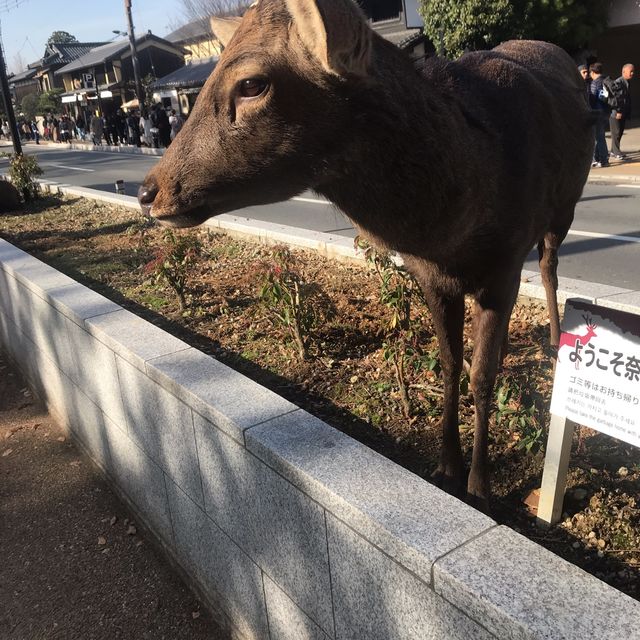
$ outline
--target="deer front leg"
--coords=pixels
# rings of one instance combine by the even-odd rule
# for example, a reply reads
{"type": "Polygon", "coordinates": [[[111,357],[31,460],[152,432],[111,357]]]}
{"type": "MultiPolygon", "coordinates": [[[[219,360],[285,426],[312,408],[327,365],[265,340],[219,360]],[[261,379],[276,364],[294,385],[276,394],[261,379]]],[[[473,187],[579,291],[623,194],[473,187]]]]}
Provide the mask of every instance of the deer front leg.
{"type": "Polygon", "coordinates": [[[492,292],[484,291],[476,297],[474,325],[475,332],[473,357],[471,371],[471,387],[473,394],[475,410],[475,426],[472,464],[467,486],[467,501],[484,512],[488,511],[490,492],[488,461],[488,429],[489,413],[491,408],[500,353],[508,327],[509,320],[518,289],[517,277],[492,292]]]}
{"type": "Polygon", "coordinates": [[[443,412],[441,422],[443,440],[439,464],[432,477],[445,491],[461,497],[464,493],[465,471],[460,442],[458,412],[460,375],[462,370],[463,354],[464,296],[449,297],[445,296],[425,285],[424,293],[433,318],[440,349],[440,359],[444,383],[443,412]]]}

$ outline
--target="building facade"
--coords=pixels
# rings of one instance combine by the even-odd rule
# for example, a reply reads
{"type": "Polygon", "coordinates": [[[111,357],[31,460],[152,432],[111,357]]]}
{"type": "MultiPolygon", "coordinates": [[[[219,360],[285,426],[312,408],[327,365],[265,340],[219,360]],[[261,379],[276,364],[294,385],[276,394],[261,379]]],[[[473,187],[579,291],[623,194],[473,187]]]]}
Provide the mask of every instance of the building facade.
{"type": "MultiPolygon", "coordinates": [[[[62,94],[62,100],[67,110],[76,116],[88,112],[98,112],[108,115],[136,97],[133,67],[130,45],[127,38],[93,48],[69,64],[57,70],[55,76],[66,92],[62,94]]],[[[137,54],[141,80],[150,76],[155,78],[176,70],[184,65],[184,49],[152,34],[148,33],[136,39],[137,54]]]]}

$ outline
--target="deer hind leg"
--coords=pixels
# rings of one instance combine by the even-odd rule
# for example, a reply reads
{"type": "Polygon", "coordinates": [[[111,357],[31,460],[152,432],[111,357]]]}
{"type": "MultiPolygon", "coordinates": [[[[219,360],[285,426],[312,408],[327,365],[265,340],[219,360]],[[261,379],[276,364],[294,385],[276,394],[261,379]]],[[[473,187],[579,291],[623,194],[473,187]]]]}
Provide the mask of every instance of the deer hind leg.
{"type": "Polygon", "coordinates": [[[477,294],[474,323],[476,334],[474,340],[474,349],[471,372],[471,388],[473,392],[475,411],[475,428],[472,464],[467,487],[467,501],[477,508],[487,512],[490,494],[488,462],[488,430],[489,414],[492,404],[500,352],[504,342],[504,336],[508,329],[509,318],[516,298],[519,284],[518,277],[514,276],[506,282],[502,281],[491,289],[477,294]]]}
{"type": "Polygon", "coordinates": [[[450,297],[444,296],[428,286],[423,286],[424,294],[432,315],[440,350],[440,356],[444,385],[443,412],[441,422],[443,440],[439,464],[433,475],[434,480],[446,491],[460,497],[464,495],[465,470],[460,441],[458,415],[459,389],[463,358],[464,295],[450,297]]]}
{"type": "Polygon", "coordinates": [[[550,322],[550,342],[553,352],[554,358],[556,357],[559,344],[560,334],[560,322],[557,299],[558,277],[557,278],[558,256],[558,249],[566,233],[562,235],[554,232],[549,231],[538,244],[539,264],[541,272],[542,280],[545,291],[550,322]]]}

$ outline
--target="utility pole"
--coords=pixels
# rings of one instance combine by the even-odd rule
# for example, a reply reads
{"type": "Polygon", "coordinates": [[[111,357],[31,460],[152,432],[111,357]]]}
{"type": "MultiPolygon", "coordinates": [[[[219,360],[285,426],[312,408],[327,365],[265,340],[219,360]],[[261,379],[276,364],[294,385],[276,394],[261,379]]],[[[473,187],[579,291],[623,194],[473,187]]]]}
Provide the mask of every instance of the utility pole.
{"type": "Polygon", "coordinates": [[[132,15],[132,11],[131,0],[124,0],[125,9],[128,26],[127,30],[129,38],[136,91],[136,96],[138,100],[140,109],[143,107],[144,99],[145,97],[141,82],[138,58],[137,53],[132,15]]]}
{"type": "Polygon", "coordinates": [[[11,132],[13,146],[15,155],[22,155],[22,148],[19,133],[11,99],[4,56],[4,52],[1,40],[0,41],[0,83],[6,111],[11,132]]]}

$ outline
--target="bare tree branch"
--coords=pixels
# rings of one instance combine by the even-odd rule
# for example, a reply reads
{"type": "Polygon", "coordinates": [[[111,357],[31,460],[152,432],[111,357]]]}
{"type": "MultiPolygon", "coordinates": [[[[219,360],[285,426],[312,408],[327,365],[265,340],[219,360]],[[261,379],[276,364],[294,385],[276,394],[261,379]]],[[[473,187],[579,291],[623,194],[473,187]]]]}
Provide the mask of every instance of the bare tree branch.
{"type": "Polygon", "coordinates": [[[210,16],[238,16],[243,14],[251,3],[252,0],[181,0],[181,6],[182,14],[187,22],[200,21],[207,31],[210,31],[209,20],[210,16]]]}

